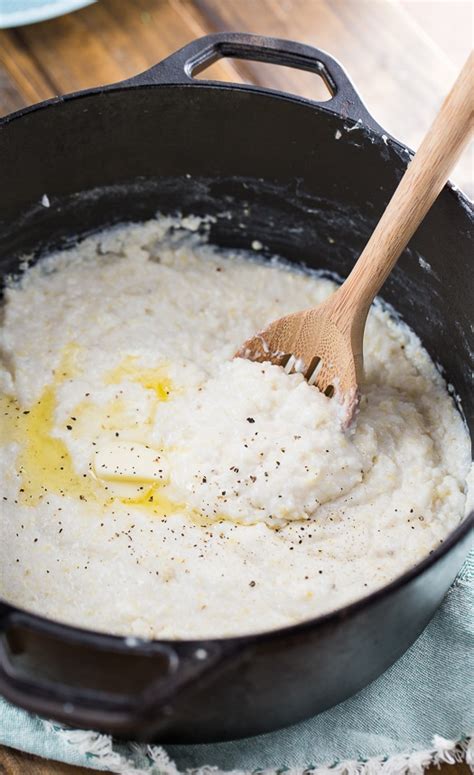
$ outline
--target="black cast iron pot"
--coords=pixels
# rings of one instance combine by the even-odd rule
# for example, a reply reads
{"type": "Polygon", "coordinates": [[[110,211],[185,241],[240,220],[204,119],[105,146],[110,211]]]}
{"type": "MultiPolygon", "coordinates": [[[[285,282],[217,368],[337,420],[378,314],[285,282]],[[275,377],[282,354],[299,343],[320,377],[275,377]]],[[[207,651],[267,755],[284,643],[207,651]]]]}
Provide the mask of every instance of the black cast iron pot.
{"type": "MultiPolygon", "coordinates": [[[[263,243],[265,255],[278,254],[290,261],[347,275],[408,163],[409,151],[382,131],[368,113],[341,67],[324,52],[291,42],[241,34],[217,34],[194,42],[148,71],[126,82],[54,99],[4,118],[0,126],[1,199],[0,263],[3,276],[17,270],[22,254],[35,254],[66,244],[73,237],[122,220],[143,220],[157,212],[230,213],[231,218],[217,218],[210,237],[218,245],[247,248],[255,238],[263,243]],[[270,62],[315,72],[324,79],[333,97],[323,104],[256,87],[193,80],[193,74],[218,58],[227,56],[270,62]],[[46,193],[51,207],[40,204],[46,193]]],[[[179,742],[221,740],[268,731],[319,712],[357,692],[391,665],[421,633],[446,593],[468,549],[470,521],[465,521],[431,556],[388,586],[341,610],[295,626],[254,636],[195,642],[135,641],[65,626],[0,602],[0,692],[14,703],[48,717],[130,738],[179,742]]],[[[384,287],[383,296],[415,331],[457,391],[468,423],[474,432],[474,402],[470,379],[472,341],[472,268],[469,235],[472,217],[467,200],[450,185],[443,192],[384,287]]]]}

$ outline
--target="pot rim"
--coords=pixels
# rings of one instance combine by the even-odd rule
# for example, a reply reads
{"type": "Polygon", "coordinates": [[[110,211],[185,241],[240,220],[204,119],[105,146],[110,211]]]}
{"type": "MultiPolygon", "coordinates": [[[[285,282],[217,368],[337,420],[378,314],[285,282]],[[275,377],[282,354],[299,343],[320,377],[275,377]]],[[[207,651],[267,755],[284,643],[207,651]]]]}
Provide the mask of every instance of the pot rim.
{"type": "MultiPolygon", "coordinates": [[[[152,83],[140,82],[135,83],[135,78],[131,78],[129,84],[125,81],[108,85],[89,88],[49,98],[40,102],[25,106],[15,111],[0,117],[0,131],[14,122],[34,113],[54,108],[58,108],[73,101],[112,93],[116,94],[139,90],[154,92],[164,88],[187,89],[205,89],[220,91],[242,92],[258,96],[296,104],[324,113],[343,122],[352,123],[351,129],[357,128],[372,140],[388,144],[388,140],[402,161],[409,161],[416,154],[409,146],[399,140],[381,126],[367,111],[363,103],[359,101],[365,113],[364,119],[344,115],[330,106],[331,100],[319,102],[283,91],[255,85],[205,80],[192,80],[188,83],[156,82],[152,83]]],[[[468,212],[472,221],[474,221],[474,201],[454,181],[448,180],[439,196],[441,196],[446,189],[458,199],[464,210],[468,212]]]]}

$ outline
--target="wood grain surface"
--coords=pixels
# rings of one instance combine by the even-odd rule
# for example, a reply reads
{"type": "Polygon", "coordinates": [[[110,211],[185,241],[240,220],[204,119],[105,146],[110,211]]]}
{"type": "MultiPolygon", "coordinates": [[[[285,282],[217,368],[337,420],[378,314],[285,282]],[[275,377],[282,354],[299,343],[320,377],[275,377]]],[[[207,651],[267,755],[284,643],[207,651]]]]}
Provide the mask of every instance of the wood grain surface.
{"type": "MultiPolygon", "coordinates": [[[[350,74],[370,111],[382,126],[412,148],[416,148],[453,81],[472,44],[472,4],[467,0],[100,0],[95,4],[67,16],[37,24],[0,32],[0,116],[54,95],[121,80],[147,68],[189,41],[206,33],[225,30],[239,30],[296,39],[326,50],[340,60],[350,74]]],[[[222,59],[206,72],[209,77],[238,82],[248,81],[320,99],[326,98],[325,87],[316,76],[286,68],[222,59]]],[[[0,775],[81,775],[91,771],[41,759],[0,747],[0,775]]],[[[469,193],[473,194],[472,155],[465,155],[453,174],[454,181],[469,193]]],[[[466,765],[443,766],[430,771],[444,775],[466,775],[469,771],[466,765]]]]}

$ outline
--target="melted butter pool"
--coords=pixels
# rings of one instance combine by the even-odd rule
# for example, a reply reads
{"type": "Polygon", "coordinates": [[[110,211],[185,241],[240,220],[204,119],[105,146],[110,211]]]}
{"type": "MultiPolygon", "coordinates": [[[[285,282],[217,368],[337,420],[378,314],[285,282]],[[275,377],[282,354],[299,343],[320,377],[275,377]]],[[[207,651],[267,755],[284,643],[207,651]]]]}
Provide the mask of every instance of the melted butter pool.
{"type": "MultiPolygon", "coordinates": [[[[14,398],[4,395],[0,395],[0,441],[18,445],[17,469],[20,477],[19,502],[23,505],[36,506],[50,494],[94,503],[102,512],[115,501],[133,505],[156,517],[162,517],[183,510],[183,506],[172,501],[161,493],[159,483],[142,483],[127,488],[127,482],[121,482],[122,492],[115,492],[109,482],[103,482],[91,473],[80,473],[76,471],[66,443],[54,434],[58,387],[66,381],[77,375],[76,358],[79,349],[74,343],[66,347],[51,384],[47,385],[35,404],[28,409],[23,409],[14,398]]],[[[92,400],[83,401],[73,410],[74,422],[70,432],[79,435],[86,435],[92,426],[100,433],[120,432],[131,423],[125,419],[126,405],[120,398],[115,398],[102,407],[95,405],[92,400]]],[[[142,368],[135,357],[129,356],[108,375],[108,384],[118,384],[126,380],[132,381],[153,392],[157,402],[168,400],[172,387],[171,380],[166,376],[163,367],[142,368]]],[[[154,414],[154,409],[145,425],[150,427],[154,414]]],[[[129,426],[129,431],[134,432],[134,428],[129,426]]]]}
{"type": "Polygon", "coordinates": [[[35,506],[50,492],[66,497],[78,498],[86,501],[96,499],[98,495],[97,488],[91,478],[87,474],[81,475],[75,471],[67,446],[62,440],[53,436],[54,420],[56,401],[55,386],[47,386],[37,403],[31,408],[28,414],[20,414],[19,428],[23,443],[18,459],[18,464],[21,477],[21,501],[28,505],[35,506]]]}
{"type": "Polygon", "coordinates": [[[36,506],[50,493],[85,500],[93,499],[97,495],[95,486],[90,477],[78,474],[75,470],[66,443],[53,435],[56,403],[56,388],[76,373],[75,364],[76,355],[79,349],[75,344],[71,344],[65,350],[58,369],[54,373],[53,383],[47,386],[36,403],[28,410],[22,409],[14,399],[6,396],[0,396],[0,404],[4,421],[2,425],[2,437],[18,445],[19,449],[17,464],[20,480],[20,503],[31,506],[36,506]]]}
{"type": "Polygon", "coordinates": [[[159,402],[168,400],[172,387],[171,380],[167,377],[163,366],[151,368],[145,368],[139,365],[137,357],[133,356],[127,356],[117,367],[110,372],[106,380],[106,384],[118,384],[126,379],[139,384],[147,390],[153,390],[159,402]]]}

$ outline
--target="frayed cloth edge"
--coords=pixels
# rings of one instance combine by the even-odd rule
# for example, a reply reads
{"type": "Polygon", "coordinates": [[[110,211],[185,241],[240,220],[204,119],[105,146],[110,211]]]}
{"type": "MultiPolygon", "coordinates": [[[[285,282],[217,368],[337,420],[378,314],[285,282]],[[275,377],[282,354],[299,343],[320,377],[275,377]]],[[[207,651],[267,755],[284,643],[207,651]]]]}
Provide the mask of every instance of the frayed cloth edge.
{"type": "Polygon", "coordinates": [[[205,765],[180,771],[161,746],[130,744],[130,756],[141,762],[137,765],[131,758],[114,750],[113,741],[110,736],[87,730],[74,730],[60,727],[53,722],[44,721],[48,732],[56,734],[62,743],[66,743],[72,747],[76,753],[87,758],[87,765],[92,769],[112,772],[118,775],[379,775],[421,775],[428,766],[465,762],[474,773],[474,734],[455,740],[449,740],[439,735],[434,735],[431,749],[387,756],[372,757],[367,760],[348,760],[299,768],[283,767],[275,769],[257,768],[251,770],[222,770],[217,767],[205,765]]]}

